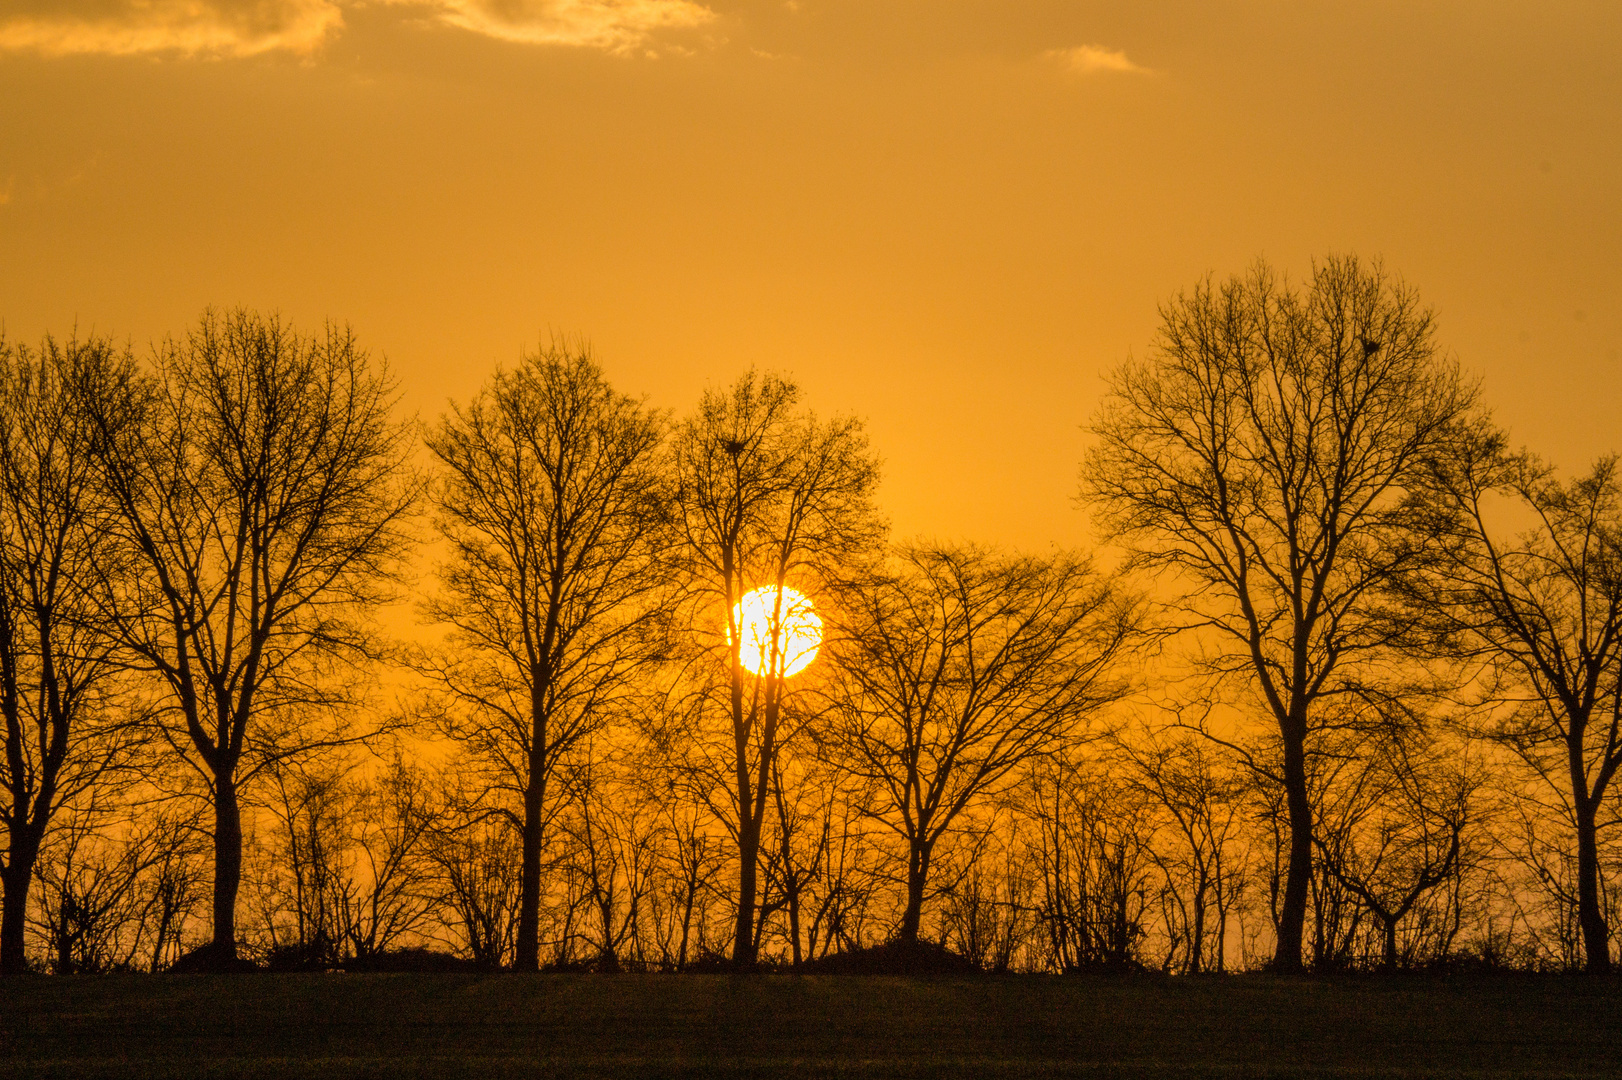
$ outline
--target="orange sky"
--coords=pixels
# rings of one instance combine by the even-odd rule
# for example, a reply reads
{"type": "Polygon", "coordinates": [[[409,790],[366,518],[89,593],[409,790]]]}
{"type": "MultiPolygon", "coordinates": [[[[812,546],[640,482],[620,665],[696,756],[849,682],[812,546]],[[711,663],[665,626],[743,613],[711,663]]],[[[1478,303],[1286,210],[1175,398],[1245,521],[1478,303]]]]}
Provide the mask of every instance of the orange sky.
{"type": "Polygon", "coordinates": [[[1521,439],[1570,466],[1622,444],[1622,6],[1615,3],[1182,2],[1093,4],[1052,0],[144,0],[6,0],[0,7],[0,315],[12,337],[83,326],[145,341],[191,322],[206,303],[277,308],[305,326],[335,315],[393,361],[413,407],[430,416],[548,330],[589,336],[618,385],[680,410],[751,363],[793,371],[818,409],[863,413],[887,465],[884,500],[899,531],[1036,546],[1087,543],[1085,521],[1069,501],[1101,373],[1150,339],[1157,300],[1212,269],[1227,273],[1260,254],[1296,271],[1330,249],[1382,255],[1440,309],[1444,342],[1486,380],[1488,399],[1521,439]]]}

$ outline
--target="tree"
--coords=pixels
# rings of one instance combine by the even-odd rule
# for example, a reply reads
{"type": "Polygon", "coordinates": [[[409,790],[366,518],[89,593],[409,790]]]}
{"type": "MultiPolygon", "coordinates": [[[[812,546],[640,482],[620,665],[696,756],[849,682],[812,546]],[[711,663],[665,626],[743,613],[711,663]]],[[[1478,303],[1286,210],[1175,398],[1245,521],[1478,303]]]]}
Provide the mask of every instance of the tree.
{"type": "Polygon", "coordinates": [[[832,645],[840,678],[830,702],[834,719],[829,733],[845,767],[876,786],[871,812],[907,844],[906,903],[898,937],[916,943],[931,864],[937,845],[966,812],[1003,790],[1026,762],[1059,746],[1102,707],[1123,695],[1124,683],[1110,678],[1111,666],[1136,630],[1138,606],[1082,559],[1065,553],[1045,558],[1005,556],[970,546],[905,545],[897,550],[895,569],[847,596],[832,645]]]}
{"type": "Polygon", "coordinates": [[[1501,706],[1486,734],[1512,750],[1557,795],[1574,834],[1577,865],[1577,911],[1588,972],[1610,971],[1610,932],[1602,907],[1598,837],[1601,814],[1622,759],[1622,477],[1616,456],[1602,457],[1588,474],[1563,481],[1551,466],[1527,452],[1510,452],[1505,436],[1483,418],[1459,426],[1455,443],[1433,457],[1429,491],[1430,526],[1442,540],[1436,558],[1405,579],[1412,601],[1435,614],[1436,650],[1485,664],[1482,702],[1501,706]],[[1509,534],[1504,519],[1528,524],[1520,534],[1509,534]]]}
{"type": "Polygon", "coordinates": [[[277,871],[264,891],[264,927],[272,944],[271,966],[323,969],[372,960],[420,934],[444,899],[435,886],[428,850],[443,816],[430,795],[427,777],[407,764],[397,748],[368,780],[353,776],[361,762],[346,762],[320,769],[283,768],[271,771],[275,790],[268,809],[275,820],[277,871]]]}
{"type": "Polygon", "coordinates": [[[1124,969],[1139,965],[1145,935],[1145,914],[1152,869],[1150,848],[1152,817],[1142,791],[1122,783],[1075,754],[1061,751],[1034,761],[1025,814],[1038,827],[1036,858],[1040,892],[1036,900],[1036,919],[1044,934],[1051,965],[1062,973],[1092,968],[1124,969]]]}
{"type": "Polygon", "coordinates": [[[1184,731],[1178,737],[1158,738],[1152,733],[1137,740],[1119,739],[1120,754],[1130,763],[1130,782],[1159,806],[1170,823],[1173,838],[1169,850],[1158,844],[1150,849],[1165,878],[1175,916],[1168,919],[1169,963],[1180,945],[1184,948],[1184,972],[1225,971],[1228,916],[1243,889],[1244,861],[1230,851],[1239,831],[1243,783],[1214,762],[1210,744],[1184,731]]]}
{"type": "Polygon", "coordinates": [[[444,897],[435,887],[428,851],[444,812],[429,787],[427,776],[406,762],[397,748],[379,773],[360,787],[352,837],[358,872],[350,872],[349,888],[343,892],[339,923],[348,957],[361,960],[381,956],[420,935],[444,897]]]}
{"type": "Polygon", "coordinates": [[[725,792],[710,804],[736,840],[739,872],[732,961],[742,969],[756,963],[758,880],[763,825],[769,808],[773,767],[782,748],[789,683],[776,659],[762,675],[750,671],[744,660],[745,639],[736,609],[743,595],[762,586],[776,589],[765,656],[781,658],[784,588],[791,586],[813,599],[846,578],[850,564],[872,557],[885,529],[872,504],[879,473],[860,421],[849,416],[823,421],[798,407],[798,387],[780,377],[750,372],[727,391],[706,391],[695,414],[679,425],[672,445],[676,477],[677,565],[689,589],[697,647],[708,661],[700,666],[700,688],[693,700],[703,727],[716,712],[727,718],[721,743],[695,747],[707,792],[725,792]]]}
{"type": "Polygon", "coordinates": [[[1395,732],[1362,750],[1353,776],[1341,796],[1342,810],[1328,836],[1317,837],[1323,870],[1360,901],[1379,925],[1381,940],[1381,969],[1389,971],[1399,966],[1398,927],[1428,893],[1459,875],[1464,858],[1463,836],[1473,821],[1479,777],[1449,760],[1454,748],[1435,743],[1432,732],[1395,732]]]}
{"type": "Polygon", "coordinates": [[[805,759],[785,763],[780,757],[771,778],[774,818],[769,839],[763,841],[765,880],[756,933],[757,942],[764,940],[769,918],[781,911],[780,935],[788,941],[790,962],[795,965],[816,957],[819,944],[825,954],[834,942],[843,911],[854,899],[848,864],[843,860],[859,842],[852,828],[864,812],[852,806],[852,800],[861,800],[864,793],[848,784],[849,777],[838,764],[805,759]],[[784,764],[795,766],[798,775],[784,777],[784,764]]]}
{"type": "Polygon", "coordinates": [[[349,722],[360,691],[353,673],[382,654],[368,614],[389,597],[417,486],[407,467],[409,429],[391,418],[394,384],[344,327],[305,337],[278,318],[237,309],[223,315],[208,311],[184,339],[169,339],[155,350],[151,373],[120,362],[88,372],[80,385],[94,430],[91,456],[113,510],[107,527],[118,554],[100,568],[108,599],[100,614],[165,692],[156,718],[162,738],[206,783],[214,814],[213,938],[199,964],[222,965],[236,961],[236,902],[242,874],[242,790],[268,767],[368,737],[349,722]]]}
{"type": "Polygon", "coordinates": [[[74,389],[79,370],[119,362],[112,345],[99,339],[58,343],[47,336],[37,351],[0,341],[0,712],[4,757],[0,764],[0,822],[6,833],[1,878],[4,910],[0,917],[0,975],[26,970],[24,943],[29,894],[39,854],[57,814],[127,764],[135,742],[127,713],[110,698],[118,669],[114,638],[98,615],[90,566],[108,556],[94,465],[89,452],[93,432],[74,389]]]}
{"type": "Polygon", "coordinates": [[[490,773],[485,807],[508,818],[521,837],[521,887],[515,969],[533,971],[539,967],[539,913],[545,828],[559,795],[552,782],[568,755],[624,707],[637,673],[661,657],[663,607],[650,601],[663,582],[648,569],[658,552],[664,488],[658,457],[665,423],[657,413],[612,388],[588,352],[557,346],[524,356],[515,371],[502,371],[465,407],[453,407],[426,439],[441,468],[432,496],[437,525],[451,552],[440,574],[443,591],[427,608],[432,617],[450,626],[450,654],[421,664],[448,696],[442,728],[490,773]]]}
{"type": "Polygon", "coordinates": [[[582,958],[597,972],[621,971],[627,949],[636,964],[644,963],[641,914],[650,899],[657,853],[658,825],[655,808],[635,786],[609,774],[609,753],[588,754],[570,769],[565,780],[573,803],[562,827],[572,843],[567,873],[596,927],[583,933],[594,955],[582,958]]]}
{"type": "Polygon", "coordinates": [[[1098,441],[1084,465],[1082,488],[1106,534],[1128,546],[1133,569],[1175,573],[1181,592],[1166,599],[1181,629],[1199,632],[1212,674],[1253,692],[1279,734],[1289,826],[1289,858],[1274,963],[1281,970],[1298,970],[1313,857],[1308,762],[1326,698],[1380,698],[1380,658],[1406,631],[1382,590],[1424,552],[1420,512],[1409,495],[1451,423],[1470,407],[1475,392],[1438,353],[1432,315],[1409,286],[1389,278],[1379,264],[1336,255],[1315,266],[1304,289],[1293,287],[1260,262],[1245,277],[1205,281],[1160,307],[1161,326],[1149,362],[1129,362],[1110,375],[1108,396],[1091,428],[1098,441]]]}
{"type": "Polygon", "coordinates": [[[725,870],[725,845],[703,828],[704,809],[678,798],[668,798],[664,804],[661,825],[663,839],[661,886],[649,896],[648,908],[661,955],[660,966],[667,971],[685,971],[691,955],[707,952],[708,897],[716,891],[714,882],[725,870]]]}
{"type": "Polygon", "coordinates": [[[49,968],[56,974],[95,973],[133,968],[140,947],[146,906],[141,887],[150,869],[164,859],[166,843],[174,838],[163,820],[122,821],[117,840],[96,826],[106,823],[111,808],[90,805],[88,812],[67,814],[64,827],[54,831],[55,849],[39,861],[38,876],[43,894],[35,923],[50,949],[49,968]]]}
{"type": "Polygon", "coordinates": [[[427,854],[441,883],[446,911],[442,914],[447,930],[460,939],[460,952],[480,968],[497,969],[509,961],[516,932],[519,884],[515,867],[522,866],[508,823],[476,815],[445,825],[430,835],[427,854]]]}
{"type": "Polygon", "coordinates": [[[343,898],[351,884],[347,863],[352,840],[347,831],[356,816],[355,793],[347,778],[352,762],[318,769],[276,768],[269,773],[275,794],[268,801],[278,840],[273,849],[277,874],[265,874],[262,902],[264,932],[269,941],[268,962],[273,969],[324,969],[340,963],[343,898]]]}

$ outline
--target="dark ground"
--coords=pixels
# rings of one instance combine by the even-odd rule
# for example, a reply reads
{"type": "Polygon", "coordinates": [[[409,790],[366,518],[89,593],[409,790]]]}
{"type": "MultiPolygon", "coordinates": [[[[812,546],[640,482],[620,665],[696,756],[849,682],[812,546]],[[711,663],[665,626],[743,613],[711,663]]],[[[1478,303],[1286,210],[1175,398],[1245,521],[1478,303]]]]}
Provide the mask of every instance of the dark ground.
{"type": "Polygon", "coordinates": [[[1622,1077],[1622,981],[1550,977],[1287,980],[1261,976],[1209,979],[1069,977],[931,978],[836,976],[662,976],[387,974],[258,975],[31,978],[0,983],[0,1077],[466,1077],[998,1077],[1622,1077]]]}

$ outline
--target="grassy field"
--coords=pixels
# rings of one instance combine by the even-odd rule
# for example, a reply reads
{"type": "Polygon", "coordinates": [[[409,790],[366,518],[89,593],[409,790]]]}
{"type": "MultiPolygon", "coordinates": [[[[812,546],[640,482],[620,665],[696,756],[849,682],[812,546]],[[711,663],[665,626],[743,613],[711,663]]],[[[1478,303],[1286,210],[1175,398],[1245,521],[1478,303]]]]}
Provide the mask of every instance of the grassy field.
{"type": "Polygon", "coordinates": [[[832,976],[521,976],[515,975],[283,975],[38,978],[0,983],[0,1077],[28,1077],[519,1077],[1263,1077],[1622,1077],[1622,983],[1565,978],[1346,980],[1087,978],[926,979],[832,976]]]}

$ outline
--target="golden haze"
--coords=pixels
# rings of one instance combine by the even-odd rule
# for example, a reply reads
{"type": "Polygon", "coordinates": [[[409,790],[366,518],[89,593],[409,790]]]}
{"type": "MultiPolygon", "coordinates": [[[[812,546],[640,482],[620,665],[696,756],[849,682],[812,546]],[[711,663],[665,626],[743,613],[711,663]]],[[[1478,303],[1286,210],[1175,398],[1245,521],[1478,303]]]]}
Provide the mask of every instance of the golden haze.
{"type": "Polygon", "coordinates": [[[0,14],[0,312],[13,338],[74,326],[147,340],[189,326],[206,304],[277,309],[303,327],[336,316],[393,361],[411,408],[431,417],[549,331],[589,336],[618,386],[679,410],[752,363],[793,372],[819,409],[865,414],[887,465],[884,501],[899,534],[959,535],[1032,547],[1090,541],[1071,495],[1101,371],[1146,346],[1159,300],[1210,270],[1235,271],[1259,253],[1300,273],[1311,256],[1337,249],[1382,256],[1442,311],[1442,333],[1515,435],[1572,468],[1619,444],[1614,404],[1622,398],[1622,66],[1622,8],[1602,3],[1093,4],[888,0],[353,3],[343,0],[131,4],[22,0],[0,14]]]}

